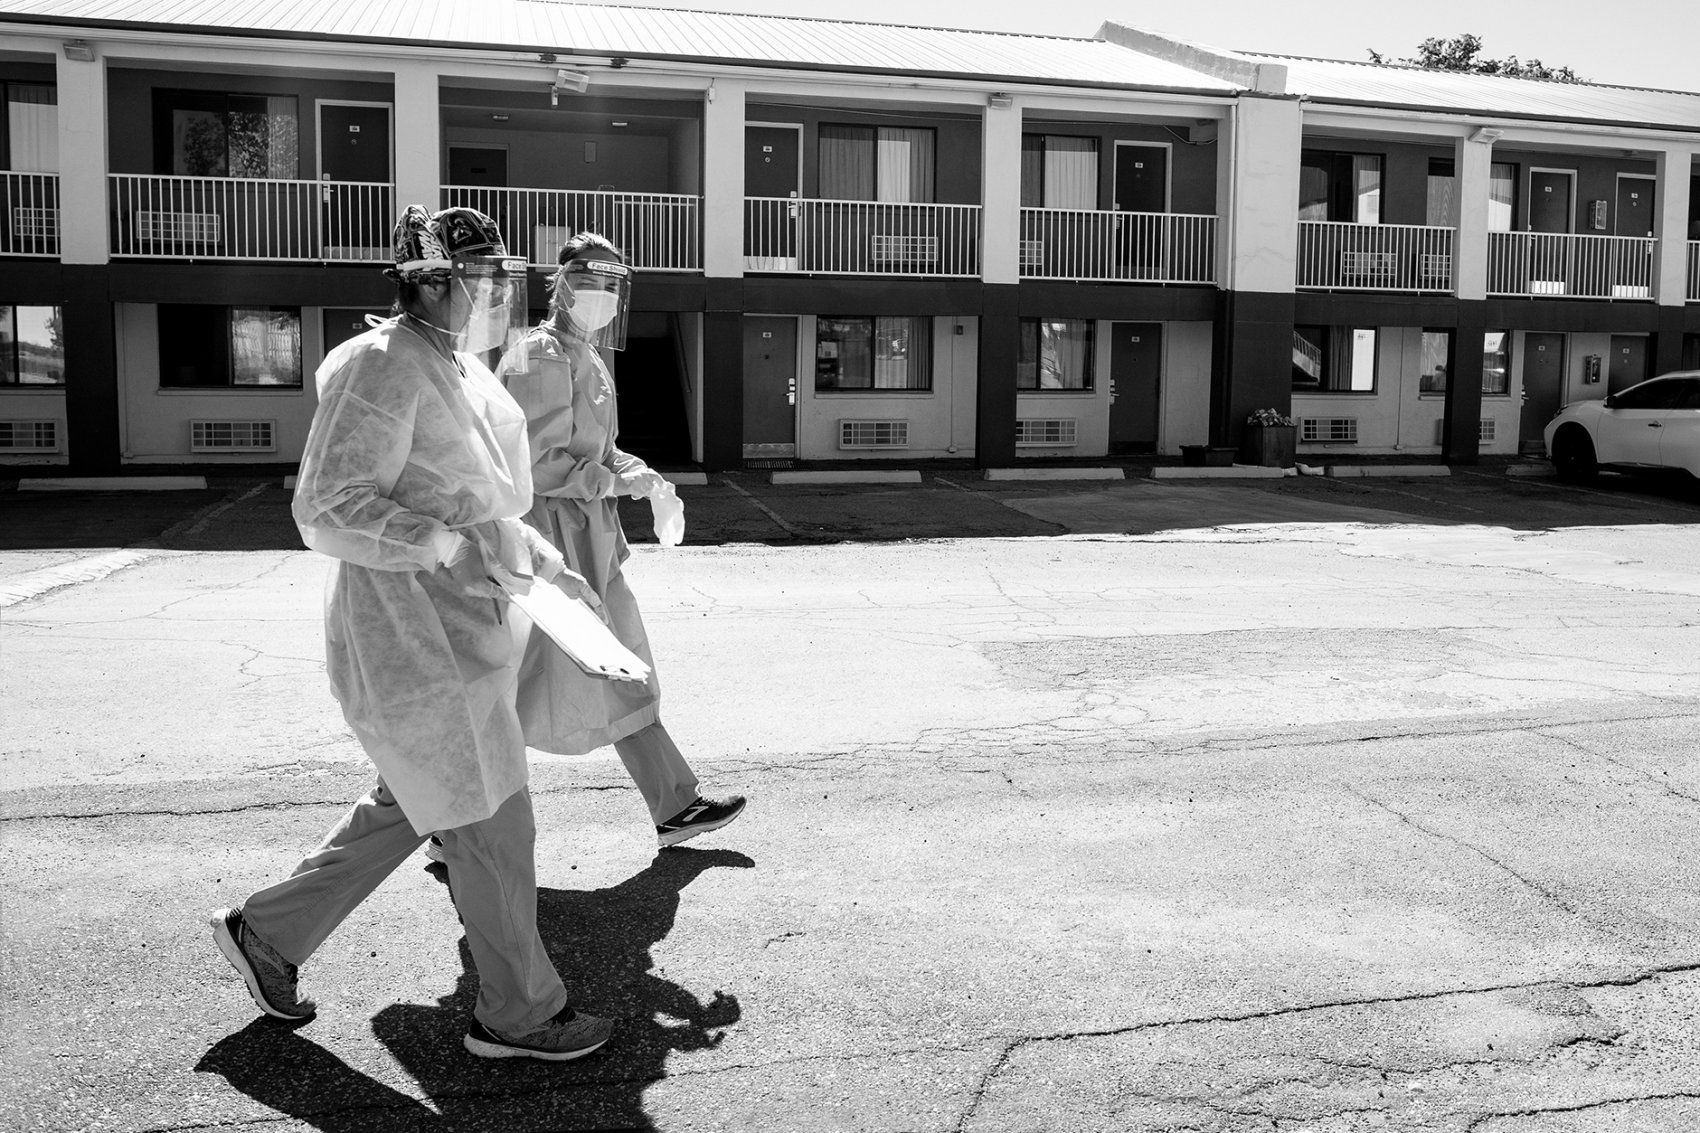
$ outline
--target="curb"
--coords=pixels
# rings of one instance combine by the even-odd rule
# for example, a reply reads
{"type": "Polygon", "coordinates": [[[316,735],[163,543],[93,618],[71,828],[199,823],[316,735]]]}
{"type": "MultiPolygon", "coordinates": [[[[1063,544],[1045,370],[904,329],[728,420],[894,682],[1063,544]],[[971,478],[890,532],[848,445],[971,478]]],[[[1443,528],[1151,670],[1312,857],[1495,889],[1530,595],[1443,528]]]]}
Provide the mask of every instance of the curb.
{"type": "Polygon", "coordinates": [[[1444,465],[1330,465],[1325,467],[1323,474],[1331,478],[1397,477],[1446,477],[1451,475],[1451,467],[1444,465]]]}
{"type": "Polygon", "coordinates": [[[865,470],[842,469],[838,470],[787,470],[775,471],[770,474],[770,483],[775,485],[796,484],[883,483],[921,483],[921,476],[918,470],[869,469],[865,470]]]}
{"type": "Polygon", "coordinates": [[[1289,475],[1288,470],[1277,467],[1235,464],[1227,466],[1153,466],[1150,474],[1152,479],[1279,479],[1289,475]]]}
{"type": "Polygon", "coordinates": [[[988,468],[983,471],[982,478],[987,481],[1056,481],[1079,480],[1121,480],[1126,478],[1124,470],[1119,467],[1036,467],[1032,468],[1008,467],[1004,468],[988,468]]]}
{"type": "Polygon", "coordinates": [[[111,477],[80,477],[19,479],[17,486],[18,491],[167,491],[206,490],[208,486],[205,476],[115,476],[111,477]]]}

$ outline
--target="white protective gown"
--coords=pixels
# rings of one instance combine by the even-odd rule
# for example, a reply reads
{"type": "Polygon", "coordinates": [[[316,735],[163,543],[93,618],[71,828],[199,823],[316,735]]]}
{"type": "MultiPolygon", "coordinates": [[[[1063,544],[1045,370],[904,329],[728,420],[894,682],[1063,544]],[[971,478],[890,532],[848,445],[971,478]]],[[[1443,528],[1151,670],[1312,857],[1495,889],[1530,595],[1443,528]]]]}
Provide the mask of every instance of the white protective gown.
{"type": "Polygon", "coordinates": [[[646,684],[589,677],[538,630],[532,633],[521,668],[518,708],[528,746],[558,754],[583,754],[625,737],[657,721],[660,689],[639,608],[621,569],[629,554],[617,508],[620,474],[645,468],[644,461],[616,447],[618,429],[614,383],[596,349],[547,322],[533,330],[503,357],[496,374],[526,414],[532,451],[532,474],[536,498],[526,520],[563,554],[568,568],[581,574],[600,596],[606,621],[619,640],[652,668],[646,684]]]}
{"type": "Polygon", "coordinates": [[[459,369],[406,324],[389,321],[335,349],[317,371],[318,403],[300,469],[292,510],[306,545],[338,559],[326,594],[327,673],[347,720],[416,831],[422,834],[486,819],[527,781],[527,763],[515,703],[518,663],[530,624],[502,599],[472,595],[437,564],[456,530],[513,571],[533,571],[535,535],[519,519],[532,504],[532,484],[524,414],[485,367],[469,355],[458,355],[459,369]]]}

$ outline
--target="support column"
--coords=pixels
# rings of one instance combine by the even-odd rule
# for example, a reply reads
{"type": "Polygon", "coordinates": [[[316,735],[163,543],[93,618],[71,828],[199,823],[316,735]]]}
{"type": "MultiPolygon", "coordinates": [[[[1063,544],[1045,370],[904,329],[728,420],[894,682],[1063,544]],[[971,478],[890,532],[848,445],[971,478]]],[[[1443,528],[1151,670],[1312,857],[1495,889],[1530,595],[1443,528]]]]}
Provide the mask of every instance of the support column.
{"type": "Polygon", "coordinates": [[[1654,291],[1659,317],[1653,345],[1653,374],[1662,373],[1683,368],[1683,319],[1680,313],[1688,301],[1688,221],[1691,187],[1696,151],[1688,148],[1670,148],[1656,154],[1657,197],[1658,211],[1654,265],[1654,291]]]}
{"type": "Polygon", "coordinates": [[[110,474],[121,470],[122,440],[119,409],[120,385],[117,364],[114,310],[105,266],[68,265],[63,268],[61,296],[62,334],[65,347],[66,388],[65,405],[70,470],[79,474],[110,474]]]}
{"type": "Polygon", "coordinates": [[[743,460],[743,282],[711,279],[708,283],[707,309],[703,319],[702,418],[702,463],[707,472],[740,468],[743,460]]]}
{"type": "Polygon", "coordinates": [[[982,173],[981,264],[983,281],[988,284],[1015,284],[1019,282],[1021,223],[1021,159],[1023,114],[1019,101],[1012,101],[1011,105],[1003,107],[989,106],[982,112],[982,173]]]}
{"type": "Polygon", "coordinates": [[[702,250],[704,273],[709,278],[741,279],[744,275],[743,232],[745,212],[745,138],[747,95],[745,85],[716,78],[705,94],[703,125],[703,155],[702,250]]]}
{"type": "Polygon", "coordinates": [[[395,178],[395,214],[410,204],[418,203],[433,211],[442,207],[440,73],[436,68],[424,63],[399,64],[393,75],[395,178]]]}
{"type": "Polygon", "coordinates": [[[979,330],[976,399],[976,466],[981,468],[1008,467],[1014,464],[1018,398],[1016,365],[1019,349],[1019,288],[1015,284],[989,284],[984,285],[979,330]]]}
{"type": "Polygon", "coordinates": [[[86,62],[68,60],[61,54],[56,60],[61,261],[66,264],[104,264],[110,261],[108,194],[108,120],[106,62],[99,58],[86,62]]]}
{"type": "Polygon", "coordinates": [[[1442,457],[1447,464],[1474,465],[1479,461],[1485,334],[1485,303],[1478,301],[1459,301],[1457,321],[1452,338],[1452,351],[1443,408],[1442,457]]]}
{"type": "Polygon", "coordinates": [[[1213,356],[1209,442],[1214,445],[1237,445],[1245,417],[1258,407],[1291,408],[1291,348],[1303,116],[1297,99],[1242,94],[1224,125],[1218,160],[1217,279],[1221,290],[1213,356]]]}
{"type": "Polygon", "coordinates": [[[1459,214],[1454,240],[1452,260],[1453,284],[1457,298],[1463,302],[1485,299],[1488,270],[1488,233],[1493,139],[1479,130],[1456,141],[1454,146],[1459,214]]]}

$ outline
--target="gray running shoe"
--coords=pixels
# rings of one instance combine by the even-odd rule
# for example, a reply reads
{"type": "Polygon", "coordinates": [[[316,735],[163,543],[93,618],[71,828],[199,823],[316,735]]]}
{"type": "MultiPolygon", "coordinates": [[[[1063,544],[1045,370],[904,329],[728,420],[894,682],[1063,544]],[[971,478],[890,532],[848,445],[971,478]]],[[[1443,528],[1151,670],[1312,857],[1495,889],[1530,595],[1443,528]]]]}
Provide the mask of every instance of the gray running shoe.
{"type": "Polygon", "coordinates": [[[312,1018],[317,1010],[313,1000],[298,997],[298,967],[287,962],[271,947],[248,930],[240,908],[227,908],[216,913],[211,920],[215,943],[242,977],[256,1004],[267,1014],[284,1020],[298,1021],[312,1018]]]}
{"type": "Polygon", "coordinates": [[[604,1018],[577,1012],[571,1006],[564,1008],[537,1030],[511,1039],[487,1027],[475,1018],[463,1041],[466,1049],[474,1055],[487,1058],[529,1057],[547,1061],[568,1061],[590,1054],[604,1044],[611,1035],[612,1022],[604,1018]]]}
{"type": "Polygon", "coordinates": [[[679,844],[696,836],[721,828],[736,819],[745,807],[747,801],[743,796],[733,795],[721,800],[710,799],[699,796],[681,812],[657,826],[656,831],[659,845],[663,848],[679,844]]]}

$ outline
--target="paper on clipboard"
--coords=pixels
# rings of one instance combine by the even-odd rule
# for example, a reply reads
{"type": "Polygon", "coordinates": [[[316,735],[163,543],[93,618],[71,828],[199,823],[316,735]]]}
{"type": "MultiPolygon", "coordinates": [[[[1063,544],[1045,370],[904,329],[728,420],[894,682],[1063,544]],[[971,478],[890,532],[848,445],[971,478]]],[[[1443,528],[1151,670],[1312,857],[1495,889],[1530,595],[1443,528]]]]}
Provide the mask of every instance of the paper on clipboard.
{"type": "Polygon", "coordinates": [[[551,584],[538,580],[523,593],[504,584],[513,604],[521,610],[584,671],[593,676],[640,683],[646,681],[651,670],[639,657],[624,646],[587,605],[551,584]]]}

